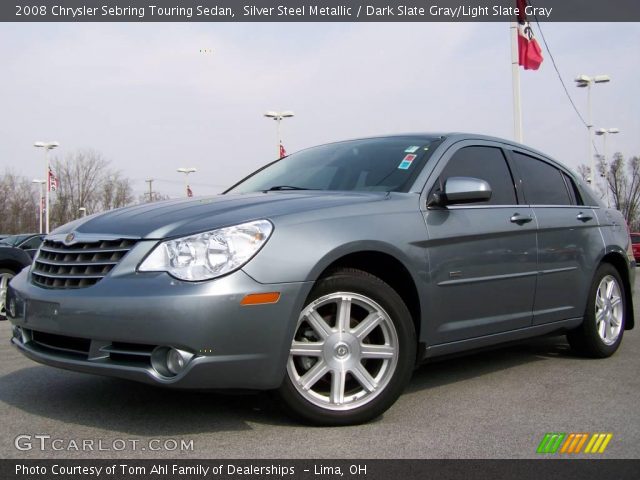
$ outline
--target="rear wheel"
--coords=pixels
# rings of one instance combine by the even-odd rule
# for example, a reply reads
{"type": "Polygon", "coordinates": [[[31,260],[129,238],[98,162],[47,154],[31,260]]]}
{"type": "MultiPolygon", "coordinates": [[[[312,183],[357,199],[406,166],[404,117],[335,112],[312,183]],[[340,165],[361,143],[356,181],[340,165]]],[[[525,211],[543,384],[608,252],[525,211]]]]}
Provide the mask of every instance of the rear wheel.
{"type": "Polygon", "coordinates": [[[9,281],[15,276],[15,272],[9,269],[0,269],[0,319],[6,319],[6,295],[8,288],[9,281]]]}
{"type": "Polygon", "coordinates": [[[602,264],[597,270],[590,290],[587,307],[583,323],[579,328],[568,333],[567,338],[573,349],[584,355],[596,358],[604,358],[612,355],[618,348],[622,340],[625,326],[626,310],[625,292],[621,278],[617,270],[611,264],[602,264]]]}
{"type": "Polygon", "coordinates": [[[347,425],[365,422],[380,415],[394,403],[409,380],[415,362],[416,348],[415,332],[409,311],[397,293],[383,281],[365,272],[352,269],[343,269],[319,281],[299,317],[290,351],[285,379],[278,392],[285,405],[292,414],[312,423],[326,425],[347,425]]]}

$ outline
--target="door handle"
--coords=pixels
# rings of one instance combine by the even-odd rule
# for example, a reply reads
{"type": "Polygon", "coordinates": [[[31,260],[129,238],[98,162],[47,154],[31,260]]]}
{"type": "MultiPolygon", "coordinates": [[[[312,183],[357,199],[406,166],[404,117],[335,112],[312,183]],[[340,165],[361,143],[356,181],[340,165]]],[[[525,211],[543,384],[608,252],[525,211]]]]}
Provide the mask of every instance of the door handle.
{"type": "Polygon", "coordinates": [[[585,222],[592,220],[593,217],[582,212],[581,212],[577,215],[576,219],[580,221],[585,222]]]}
{"type": "Polygon", "coordinates": [[[516,223],[520,225],[528,223],[532,221],[534,219],[530,216],[524,215],[518,214],[520,213],[516,213],[511,216],[510,220],[512,223],[516,223]]]}

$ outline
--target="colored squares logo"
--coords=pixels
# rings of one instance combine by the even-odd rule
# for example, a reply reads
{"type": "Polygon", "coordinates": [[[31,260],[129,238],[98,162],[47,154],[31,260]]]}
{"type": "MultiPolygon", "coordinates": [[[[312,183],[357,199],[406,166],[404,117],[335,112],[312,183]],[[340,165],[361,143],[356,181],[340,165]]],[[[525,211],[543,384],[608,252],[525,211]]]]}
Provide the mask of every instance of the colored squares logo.
{"type": "Polygon", "coordinates": [[[577,454],[581,453],[592,454],[602,454],[606,449],[613,436],[611,433],[560,433],[552,432],[545,434],[536,451],[539,454],[577,454]]]}

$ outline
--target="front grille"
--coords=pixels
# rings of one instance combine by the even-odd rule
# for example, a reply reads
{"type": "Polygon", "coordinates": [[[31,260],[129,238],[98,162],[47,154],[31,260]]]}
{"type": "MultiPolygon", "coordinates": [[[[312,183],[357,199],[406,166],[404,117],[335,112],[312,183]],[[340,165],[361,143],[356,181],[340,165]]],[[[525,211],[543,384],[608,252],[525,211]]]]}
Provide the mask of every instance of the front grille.
{"type": "Polygon", "coordinates": [[[132,364],[140,364],[146,366],[151,366],[151,356],[153,351],[156,346],[150,345],[136,344],[117,342],[113,342],[109,345],[101,348],[101,351],[109,354],[109,360],[119,363],[132,364]]]}
{"type": "Polygon", "coordinates": [[[79,338],[47,333],[36,331],[31,331],[32,342],[43,348],[60,352],[78,355],[85,358],[88,356],[90,349],[91,341],[88,339],[79,338]]]}
{"type": "Polygon", "coordinates": [[[48,354],[69,356],[85,360],[110,361],[117,364],[146,368],[151,366],[151,355],[156,346],[152,345],[115,342],[96,342],[100,345],[95,345],[91,339],[68,336],[24,329],[24,333],[29,337],[29,342],[48,354]]]}
{"type": "Polygon", "coordinates": [[[94,285],[110,272],[135,245],[136,240],[128,239],[119,239],[115,240],[100,240],[93,242],[81,242],[66,246],[62,241],[45,240],[42,245],[36,258],[32,270],[32,280],[34,284],[44,287],[65,289],[86,287],[94,285]]]}

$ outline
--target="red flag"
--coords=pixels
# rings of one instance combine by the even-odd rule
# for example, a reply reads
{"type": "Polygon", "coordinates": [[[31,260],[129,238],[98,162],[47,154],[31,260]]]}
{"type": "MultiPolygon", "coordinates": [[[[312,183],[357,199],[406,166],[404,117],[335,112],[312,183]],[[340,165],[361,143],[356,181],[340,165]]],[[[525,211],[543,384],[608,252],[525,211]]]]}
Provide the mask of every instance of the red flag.
{"type": "Polygon", "coordinates": [[[57,190],[59,186],[59,181],[51,167],[49,167],[48,182],[48,190],[51,191],[57,191],[57,190]]]}
{"type": "Polygon", "coordinates": [[[284,158],[287,154],[285,149],[282,143],[280,143],[279,150],[279,152],[280,158],[284,158]]]}
{"type": "Polygon", "coordinates": [[[187,185],[187,196],[189,197],[193,197],[193,193],[189,185],[187,185]]]}
{"type": "Polygon", "coordinates": [[[525,70],[537,70],[540,66],[543,60],[542,51],[537,41],[534,37],[532,28],[527,20],[525,9],[527,5],[527,0],[517,0],[518,14],[518,39],[519,65],[524,67],[525,70]]]}

